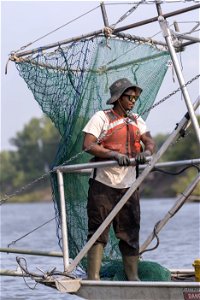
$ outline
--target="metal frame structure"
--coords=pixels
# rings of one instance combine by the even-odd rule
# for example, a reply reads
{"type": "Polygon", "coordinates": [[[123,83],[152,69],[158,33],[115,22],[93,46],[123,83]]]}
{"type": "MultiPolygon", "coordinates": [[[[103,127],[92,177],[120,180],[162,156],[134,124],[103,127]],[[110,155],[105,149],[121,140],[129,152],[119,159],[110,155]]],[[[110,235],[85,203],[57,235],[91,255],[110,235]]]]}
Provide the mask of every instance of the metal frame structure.
{"type": "MultiPolygon", "coordinates": [[[[178,126],[171,134],[159,150],[152,158],[140,176],[136,180],[119,202],[104,221],[95,233],[79,253],[73,261],[69,265],[68,249],[66,252],[67,244],[67,229],[65,212],[64,195],[62,172],[68,168],[61,166],[55,169],[58,176],[58,180],[61,204],[62,235],[63,241],[64,273],[70,273],[75,268],[107,226],[113,219],[127,201],[132,194],[140,185],[143,181],[153,169],[157,162],[171,144],[172,142],[176,140],[179,135],[180,131],[188,125],[190,119],[196,133],[198,141],[200,145],[200,137],[197,119],[194,111],[199,105],[199,99],[198,97],[194,105],[192,105],[178,61],[172,40],[171,33],[165,18],[181,13],[186,12],[192,9],[200,8],[199,4],[186,9],[177,11],[169,14],[163,14],[158,0],[156,1],[156,5],[158,13],[158,18],[153,18],[139,23],[142,25],[158,20],[164,36],[176,73],[179,83],[189,114],[189,118],[186,114],[179,123],[178,126]]],[[[104,3],[101,3],[101,10],[105,27],[109,27],[108,17],[107,16],[104,3]]],[[[187,198],[188,196],[196,186],[200,179],[198,176],[186,192],[187,198]]],[[[114,28],[113,33],[139,26],[138,23],[121,28],[115,29],[114,28]]],[[[95,167],[115,164],[115,162],[107,162],[101,163],[102,162],[95,164],[95,167]]],[[[142,245],[141,250],[143,251],[153,239],[149,237],[146,242],[142,245]]],[[[178,201],[178,202],[182,203],[186,200],[186,196],[178,201]]],[[[77,170],[82,169],[83,165],[81,166],[77,166],[77,170]]],[[[87,164],[84,164],[86,168],[91,167],[87,164]]],[[[159,231],[162,227],[160,225],[159,231]]],[[[162,223],[164,224],[166,220],[162,223]]]]}
{"type": "MultiPolygon", "coordinates": [[[[170,135],[161,147],[158,152],[148,159],[148,163],[141,174],[132,185],[126,193],[98,229],[92,237],[86,244],[73,261],[70,264],[69,257],[67,227],[67,220],[65,203],[65,199],[63,179],[63,172],[79,172],[88,173],[88,168],[108,166],[118,164],[114,161],[65,166],[59,166],[53,169],[57,173],[57,177],[59,189],[61,212],[61,228],[62,232],[64,273],[68,274],[72,272],[96,240],[128,200],[131,195],[140,185],[152,170],[158,165],[158,161],[168,148],[180,135],[180,130],[187,128],[188,124],[191,122],[194,128],[199,145],[200,143],[200,139],[198,123],[195,115],[195,111],[198,107],[200,103],[200,98],[197,98],[196,102],[192,104],[190,99],[176,54],[177,44],[172,42],[172,35],[166,20],[169,17],[188,12],[189,11],[200,8],[200,4],[193,5],[193,6],[165,14],[162,13],[160,1],[156,1],[158,16],[145,20],[115,29],[110,28],[105,6],[103,2],[101,4],[102,15],[105,27],[111,29],[112,34],[120,37],[132,39],[145,42],[149,41],[144,38],[127,35],[121,31],[123,31],[157,21],[159,22],[166,43],[155,41],[153,43],[167,47],[169,51],[176,73],[181,91],[183,95],[188,111],[189,115],[187,114],[181,119],[178,125],[170,135]]],[[[170,211],[166,215],[157,228],[157,232],[159,232],[170,218],[176,211],[178,207],[182,206],[197,184],[199,182],[200,178],[197,176],[181,197],[177,201],[170,211]]],[[[41,51],[72,42],[91,37],[95,35],[100,35],[105,34],[105,28],[87,34],[62,41],[58,43],[51,44],[39,48],[41,51]]],[[[11,55],[9,59],[14,61],[23,57],[37,52],[38,48],[35,49],[18,53],[14,52],[11,55]]],[[[183,43],[180,46],[183,47],[193,43],[199,42],[200,40],[187,35],[183,35],[176,32],[175,34],[178,39],[189,40],[189,42],[183,43]]],[[[151,234],[140,248],[141,252],[150,244],[153,239],[153,234],[151,234]]],[[[187,165],[194,162],[188,161],[187,165]]],[[[134,164],[134,158],[130,161],[134,164]]],[[[200,162],[199,158],[195,163],[200,162]]],[[[45,254],[37,254],[41,256],[45,254]]],[[[61,254],[56,255],[61,256],[61,254]]]]}

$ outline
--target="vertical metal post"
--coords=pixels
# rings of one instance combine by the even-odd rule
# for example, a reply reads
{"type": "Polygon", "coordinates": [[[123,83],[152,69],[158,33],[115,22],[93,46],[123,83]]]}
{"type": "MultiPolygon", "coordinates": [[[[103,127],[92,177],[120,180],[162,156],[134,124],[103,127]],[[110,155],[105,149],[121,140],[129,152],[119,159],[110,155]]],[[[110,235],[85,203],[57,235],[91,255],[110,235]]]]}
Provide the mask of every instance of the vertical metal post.
{"type": "Polygon", "coordinates": [[[66,214],[66,210],[65,201],[64,188],[63,173],[58,170],[57,171],[58,184],[60,200],[61,214],[61,223],[62,241],[63,260],[64,262],[64,272],[67,272],[67,268],[69,267],[69,258],[68,239],[67,227],[66,214]]]}
{"type": "Polygon", "coordinates": [[[109,27],[109,24],[107,15],[104,2],[101,2],[101,5],[100,3],[103,18],[104,24],[106,27],[109,27]]]}
{"type": "Polygon", "coordinates": [[[162,15],[160,3],[156,3],[157,9],[159,15],[158,20],[165,39],[168,47],[171,58],[173,62],[174,67],[179,83],[185,102],[195,131],[197,136],[197,139],[200,145],[200,132],[198,122],[191,102],[189,94],[186,88],[185,83],[178,60],[172,41],[171,33],[167,22],[162,15]]]}
{"type": "Polygon", "coordinates": [[[180,32],[179,26],[177,22],[178,21],[174,21],[173,23],[175,31],[178,32],[180,32]]]}

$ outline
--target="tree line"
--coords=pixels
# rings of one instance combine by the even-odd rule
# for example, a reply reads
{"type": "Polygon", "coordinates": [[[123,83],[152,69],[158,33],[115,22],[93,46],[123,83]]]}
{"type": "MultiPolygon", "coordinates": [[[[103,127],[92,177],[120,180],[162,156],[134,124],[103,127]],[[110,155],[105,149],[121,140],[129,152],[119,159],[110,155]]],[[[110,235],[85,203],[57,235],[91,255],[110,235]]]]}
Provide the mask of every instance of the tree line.
{"type": "MultiPolygon", "coordinates": [[[[20,188],[33,181],[37,178],[46,173],[51,169],[52,162],[56,154],[59,142],[61,138],[57,130],[50,120],[44,116],[45,117],[31,119],[29,123],[25,125],[22,131],[16,133],[16,136],[10,140],[11,145],[15,146],[16,150],[2,151],[0,153],[1,168],[0,173],[1,196],[7,194],[11,194],[20,188]]],[[[183,191],[192,180],[197,172],[196,166],[186,170],[179,175],[170,177],[160,172],[152,175],[145,182],[144,187],[142,192],[144,197],[156,197],[157,192],[159,196],[166,197],[172,197],[183,191]],[[163,185],[166,185],[166,190],[160,190],[160,196],[159,194],[158,183],[160,186],[161,180],[163,185]]],[[[191,126],[187,133],[171,146],[159,161],[168,161],[185,160],[198,158],[199,154],[197,143],[196,134],[191,126]]],[[[46,180],[39,181],[37,185],[30,186],[30,190],[15,198],[16,200],[21,199],[28,193],[33,197],[32,193],[37,189],[41,191],[50,187],[49,179],[44,179],[46,180]]],[[[158,150],[166,139],[167,135],[159,134],[155,138],[158,150]]],[[[169,172],[178,173],[182,167],[172,168],[166,170],[169,172]]],[[[193,193],[195,195],[199,195],[199,187],[197,187],[193,193]]],[[[37,198],[41,197],[41,193],[36,197],[37,198]]]]}

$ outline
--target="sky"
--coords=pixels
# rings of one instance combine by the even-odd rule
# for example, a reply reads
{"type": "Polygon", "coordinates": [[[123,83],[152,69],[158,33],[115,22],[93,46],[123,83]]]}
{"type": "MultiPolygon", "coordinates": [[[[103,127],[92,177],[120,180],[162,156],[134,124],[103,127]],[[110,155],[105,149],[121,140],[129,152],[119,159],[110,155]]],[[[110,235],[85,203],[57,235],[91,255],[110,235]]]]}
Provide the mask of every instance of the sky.
{"type": "MultiPolygon", "coordinates": [[[[86,33],[104,28],[101,10],[99,7],[101,1],[1,1],[1,151],[14,149],[10,143],[10,139],[15,136],[17,132],[21,131],[26,124],[34,117],[40,118],[42,115],[42,111],[24,81],[19,75],[14,63],[10,61],[7,66],[7,75],[5,75],[5,68],[10,53],[17,50],[67,23],[90,10],[94,9],[91,13],[86,15],[40,40],[25,49],[27,50],[42,46],[86,33]]],[[[166,134],[170,133],[181,119],[187,110],[186,105],[180,92],[175,95],[161,105],[152,110],[147,119],[147,124],[153,136],[159,133],[166,134]]],[[[195,44],[185,48],[184,52],[177,54],[184,78],[186,82],[200,73],[199,70],[199,45],[195,44]]],[[[189,32],[196,25],[199,20],[199,14],[197,10],[168,18],[170,28],[174,29],[172,25],[174,21],[179,22],[179,28],[181,33],[189,32]]],[[[137,22],[148,18],[157,16],[157,11],[154,4],[150,4],[151,0],[146,4],[142,4],[124,21],[118,24],[120,27],[128,24],[137,22]]],[[[108,18],[110,24],[114,23],[126,12],[133,6],[130,1],[122,3],[123,2],[105,1],[108,18]]],[[[125,32],[143,37],[154,37],[155,39],[164,41],[159,24],[158,22],[138,27],[125,32]]],[[[169,67],[159,92],[156,98],[155,103],[159,101],[173,91],[179,86],[172,67],[169,67]]],[[[199,1],[175,1],[163,1],[162,7],[163,13],[169,12],[200,3],[199,1]]],[[[199,94],[199,80],[197,80],[187,87],[192,102],[194,102],[199,94]]],[[[199,38],[199,30],[191,35],[199,38]]]]}

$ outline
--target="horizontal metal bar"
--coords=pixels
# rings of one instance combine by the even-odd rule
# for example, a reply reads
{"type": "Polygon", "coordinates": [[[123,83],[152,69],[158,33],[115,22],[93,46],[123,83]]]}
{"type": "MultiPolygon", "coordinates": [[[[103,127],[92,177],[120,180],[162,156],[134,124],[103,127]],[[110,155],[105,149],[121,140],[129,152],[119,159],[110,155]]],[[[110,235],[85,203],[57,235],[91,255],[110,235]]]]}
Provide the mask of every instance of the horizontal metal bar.
{"type": "MultiPolygon", "coordinates": [[[[166,162],[158,163],[154,166],[157,168],[158,167],[172,167],[176,166],[191,165],[195,165],[200,164],[200,158],[196,158],[198,159],[184,160],[178,161],[174,161],[166,162]]],[[[145,166],[141,165],[140,167],[141,169],[145,168],[145,166]]]]}
{"type": "MultiPolygon", "coordinates": [[[[54,168],[54,171],[59,170],[62,172],[67,173],[76,172],[85,173],[89,173],[91,172],[93,168],[100,168],[113,166],[117,166],[119,164],[115,161],[104,161],[102,162],[98,162],[79,164],[74,165],[58,166],[54,168]]],[[[161,167],[169,167],[185,165],[200,164],[200,158],[196,159],[186,160],[177,161],[165,162],[163,162],[155,164],[155,166],[156,168],[161,167]]],[[[141,169],[145,169],[147,165],[148,164],[143,164],[145,165],[139,165],[140,170],[141,169]]],[[[133,166],[135,163],[135,159],[133,158],[130,159],[132,164],[133,166]]],[[[150,161],[150,158],[148,158],[148,161],[150,161]]]]}
{"type": "Polygon", "coordinates": [[[183,39],[196,42],[200,42],[200,38],[191,36],[190,35],[186,35],[178,33],[173,32],[173,33],[177,38],[182,39],[183,39]]]}
{"type": "Polygon", "coordinates": [[[63,257],[63,254],[61,252],[51,251],[47,252],[45,251],[29,250],[23,249],[7,248],[0,248],[0,252],[11,253],[15,253],[31,255],[43,256],[56,257],[63,257]]]}
{"type": "Polygon", "coordinates": [[[79,41],[83,39],[89,38],[90,37],[99,35],[103,33],[103,29],[85,34],[75,37],[63,40],[62,41],[50,44],[36,48],[35,48],[31,50],[25,51],[18,53],[12,53],[10,57],[11,61],[12,60],[14,60],[14,56],[19,57],[20,57],[31,54],[37,53],[38,51],[42,51],[53,48],[59,46],[67,44],[72,42],[79,41]],[[13,56],[13,59],[12,58],[13,56]]]}
{"type": "Polygon", "coordinates": [[[0,275],[3,276],[7,276],[22,277],[30,277],[30,275],[20,272],[19,272],[15,270],[2,270],[1,268],[0,273],[0,275]]]}
{"type": "Polygon", "coordinates": [[[181,44],[182,49],[183,48],[187,46],[193,45],[194,44],[198,42],[195,41],[189,41],[191,42],[186,42],[181,44]]]}
{"type": "MultiPolygon", "coordinates": [[[[118,162],[115,160],[108,160],[110,161],[93,162],[78,164],[74,165],[58,166],[53,169],[53,171],[57,171],[58,170],[63,172],[67,172],[77,170],[91,168],[100,168],[114,166],[118,166],[118,162]]],[[[135,165],[135,158],[131,158],[130,161],[131,161],[131,165],[135,165]]],[[[151,159],[151,157],[147,157],[147,160],[150,161],[151,159]]]]}
{"type": "MultiPolygon", "coordinates": [[[[151,18],[135,23],[125,26],[117,28],[114,32],[118,32],[123,31],[137,27],[148,24],[154,22],[158,21],[158,16],[151,18]]],[[[200,8],[200,4],[196,4],[196,5],[189,7],[174,11],[169,13],[163,14],[163,16],[165,19],[179,14],[185,13],[192,10],[200,8]]]]}
{"type": "MultiPolygon", "coordinates": [[[[114,281],[98,280],[100,281],[94,280],[96,281],[90,280],[82,280],[81,283],[82,286],[94,286],[97,288],[101,286],[109,286],[110,288],[119,287],[171,287],[194,288],[199,288],[199,283],[197,282],[171,282],[173,281],[167,282],[163,282],[159,281],[155,282],[149,281],[114,281]]],[[[154,298],[149,298],[152,299],[154,298]]]]}
{"type": "MultiPolygon", "coordinates": [[[[124,287],[124,286],[128,287],[144,286],[142,287],[148,286],[152,286],[159,287],[157,286],[164,287],[162,286],[181,287],[199,287],[199,283],[197,282],[151,282],[143,281],[145,282],[139,281],[101,281],[83,280],[85,281],[81,281],[81,285],[100,286],[104,285],[112,287],[113,286],[119,286],[124,287]]],[[[0,269],[0,275],[3,276],[27,277],[30,277],[30,275],[20,272],[13,270],[0,269]]],[[[178,269],[174,269],[170,272],[175,275],[178,274],[194,274],[194,271],[190,269],[182,269],[184,270],[178,269]]]]}

